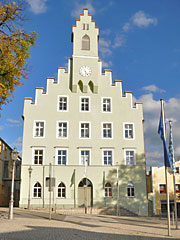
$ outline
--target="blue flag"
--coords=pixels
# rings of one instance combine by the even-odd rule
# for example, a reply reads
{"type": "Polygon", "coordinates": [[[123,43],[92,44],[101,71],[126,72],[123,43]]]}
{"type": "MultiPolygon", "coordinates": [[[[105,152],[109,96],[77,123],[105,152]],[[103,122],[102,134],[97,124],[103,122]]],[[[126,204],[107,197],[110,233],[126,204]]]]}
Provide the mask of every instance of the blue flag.
{"type": "Polygon", "coordinates": [[[158,132],[163,142],[164,152],[164,161],[165,167],[171,167],[170,160],[169,162],[169,157],[168,150],[165,138],[164,130],[163,125],[162,112],[161,112],[159,125],[158,132]]]}
{"type": "Polygon", "coordinates": [[[173,141],[172,128],[171,121],[169,121],[170,132],[169,135],[169,155],[171,167],[174,173],[176,173],[176,169],[174,155],[173,141]]]}

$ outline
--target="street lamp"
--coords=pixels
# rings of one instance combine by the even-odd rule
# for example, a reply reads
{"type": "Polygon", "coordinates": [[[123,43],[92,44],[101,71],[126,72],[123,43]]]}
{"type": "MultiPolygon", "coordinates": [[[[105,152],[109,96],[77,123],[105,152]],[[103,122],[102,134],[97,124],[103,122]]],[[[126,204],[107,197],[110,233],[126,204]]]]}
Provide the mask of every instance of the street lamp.
{"type": "Polygon", "coordinates": [[[28,209],[30,209],[30,196],[31,190],[30,192],[31,186],[31,176],[33,168],[32,170],[31,165],[28,169],[29,175],[29,187],[28,200],[28,209]]]}
{"type": "Polygon", "coordinates": [[[15,168],[15,164],[18,157],[19,151],[18,153],[15,147],[14,149],[11,153],[11,158],[13,163],[12,174],[11,190],[11,193],[9,205],[9,215],[8,217],[10,220],[13,219],[13,205],[14,199],[13,201],[14,195],[14,182],[15,168]]]}

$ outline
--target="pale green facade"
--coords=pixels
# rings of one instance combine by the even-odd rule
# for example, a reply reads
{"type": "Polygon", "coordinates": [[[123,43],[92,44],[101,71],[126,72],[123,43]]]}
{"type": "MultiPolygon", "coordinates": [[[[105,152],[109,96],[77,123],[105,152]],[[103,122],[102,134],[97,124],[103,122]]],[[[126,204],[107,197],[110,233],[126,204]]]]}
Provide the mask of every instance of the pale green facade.
{"type": "Polygon", "coordinates": [[[72,36],[73,44],[73,56],[69,59],[68,70],[66,73],[65,68],[59,68],[57,82],[52,78],[47,78],[47,90],[45,93],[43,88],[37,88],[36,93],[35,102],[33,103],[31,98],[25,98],[24,109],[24,123],[21,184],[20,207],[27,207],[29,198],[31,203],[31,207],[47,207],[49,200],[49,196],[48,187],[46,187],[46,179],[49,175],[49,163],[52,163],[52,175],[55,179],[55,186],[52,193],[52,202],[56,207],[67,208],[82,205],[83,199],[83,188],[79,188],[79,184],[85,176],[89,179],[92,185],[88,204],[92,207],[102,207],[115,206],[117,203],[117,168],[119,168],[118,180],[119,182],[119,201],[121,206],[139,215],[144,216],[148,214],[146,186],[144,145],[143,118],[143,112],[141,103],[132,104],[132,92],[126,92],[122,95],[122,81],[116,81],[112,85],[112,74],[111,70],[106,70],[102,74],[102,63],[98,56],[98,47],[99,29],[95,27],[95,23],[88,14],[88,10],[84,9],[84,13],[80,15],[80,20],[76,20],[76,26],[73,26],[73,32],[72,36]],[[66,150],[66,165],[59,165],[57,158],[58,150],[62,151],[66,150]],[[89,166],[81,165],[81,151],[87,150],[89,154],[89,166]],[[66,123],[66,137],[58,137],[58,123],[66,123]],[[43,150],[43,157],[42,164],[35,164],[35,151],[39,154],[38,150],[43,150]],[[110,124],[111,128],[111,137],[104,137],[103,133],[104,123],[110,124]],[[112,185],[112,196],[105,197],[104,185],[108,182],[112,185]],[[42,136],[36,137],[36,123],[43,122],[43,132],[42,136]],[[110,99],[111,110],[104,113],[103,110],[103,99],[110,99]],[[65,196],[58,198],[58,186],[62,181],[65,186],[65,196]],[[126,138],[125,133],[125,123],[129,126],[133,126],[133,134],[130,138],[126,138]],[[59,99],[65,97],[67,102],[67,109],[63,111],[59,109],[59,99]],[[41,187],[41,197],[34,197],[34,185],[38,182],[41,187]],[[82,138],[82,123],[87,123],[89,136],[86,138],[82,138]],[[127,165],[127,161],[126,156],[127,152],[134,152],[133,165],[127,165]],[[89,107],[88,111],[81,111],[82,98],[88,99],[89,107]],[[129,183],[133,184],[134,190],[133,196],[128,196],[127,189],[129,183]],[[110,165],[105,164],[104,156],[105,152],[111,154],[110,165]],[[29,180],[28,168],[32,166],[32,173],[29,180]],[[84,44],[82,39],[86,34],[89,38],[84,44]],[[75,169],[75,181],[72,177],[75,169]],[[88,51],[82,49],[90,47],[88,51]]]}

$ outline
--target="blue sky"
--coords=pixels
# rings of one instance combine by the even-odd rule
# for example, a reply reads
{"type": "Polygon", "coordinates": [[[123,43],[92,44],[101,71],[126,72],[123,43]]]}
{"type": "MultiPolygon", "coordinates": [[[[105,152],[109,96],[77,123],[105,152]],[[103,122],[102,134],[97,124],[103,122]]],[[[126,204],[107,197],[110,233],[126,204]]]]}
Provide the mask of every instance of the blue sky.
{"type": "Polygon", "coordinates": [[[123,90],[133,91],[134,101],[142,101],[144,105],[146,157],[148,166],[153,165],[163,165],[162,148],[162,143],[157,133],[160,111],[160,104],[159,99],[164,98],[166,102],[165,106],[166,118],[173,120],[174,145],[176,157],[180,155],[180,59],[180,0],[153,0],[149,1],[139,0],[93,0],[89,1],[71,0],[26,0],[27,4],[26,14],[29,19],[25,24],[25,30],[30,31],[35,30],[38,34],[37,46],[31,49],[31,57],[28,61],[30,72],[29,79],[24,81],[24,85],[16,89],[15,96],[11,103],[2,108],[0,122],[0,136],[12,147],[16,146],[20,152],[21,150],[23,129],[23,123],[22,118],[24,97],[35,97],[35,87],[46,87],[46,77],[57,77],[57,68],[61,66],[67,66],[68,59],[72,54],[71,31],[76,19],[83,12],[83,8],[88,8],[100,30],[99,53],[100,57],[103,61],[103,67],[112,69],[113,73],[113,80],[123,80],[123,90]]]}

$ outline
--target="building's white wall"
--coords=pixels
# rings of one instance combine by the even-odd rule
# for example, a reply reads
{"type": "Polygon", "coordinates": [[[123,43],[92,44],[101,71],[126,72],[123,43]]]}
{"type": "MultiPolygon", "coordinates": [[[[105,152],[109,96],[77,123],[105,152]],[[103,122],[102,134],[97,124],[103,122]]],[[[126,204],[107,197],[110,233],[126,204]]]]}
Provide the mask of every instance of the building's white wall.
{"type": "MultiPolygon", "coordinates": [[[[84,167],[79,165],[79,148],[86,147],[91,148],[91,166],[88,167],[87,175],[93,185],[93,200],[94,206],[104,206],[104,191],[102,187],[103,173],[105,170],[107,179],[114,184],[114,193],[113,198],[108,200],[106,205],[109,201],[112,205],[116,203],[116,166],[102,166],[102,148],[106,148],[111,147],[114,152],[114,165],[118,164],[120,167],[119,182],[120,180],[120,196],[122,205],[132,211],[142,215],[147,215],[146,183],[145,172],[144,144],[143,121],[142,104],[138,104],[134,108],[132,102],[132,94],[128,92],[122,95],[121,81],[118,81],[112,84],[112,76],[111,71],[106,71],[102,74],[101,63],[95,58],[81,58],[74,57],[71,61],[69,72],[65,72],[63,68],[58,68],[58,78],[57,83],[52,79],[47,79],[47,90],[45,94],[41,88],[36,89],[36,96],[34,104],[29,98],[25,98],[24,111],[23,156],[22,176],[21,195],[20,206],[27,206],[28,192],[28,168],[31,164],[33,169],[31,185],[38,181],[43,185],[43,167],[33,165],[32,158],[32,151],[33,147],[42,147],[45,149],[44,172],[44,177],[48,177],[49,173],[49,163],[53,164],[53,175],[56,179],[56,186],[61,180],[65,183],[67,191],[67,195],[66,199],[56,199],[57,190],[54,197],[54,203],[60,206],[73,206],[73,192],[74,186],[70,187],[72,173],[76,168],[76,196],[78,199],[78,185],[84,176],[84,167]],[[68,148],[68,166],[55,166],[55,155],[56,147],[64,147],[68,148]],[[67,139],[60,139],[56,138],[56,123],[61,120],[68,121],[69,130],[68,131],[69,135],[67,139]],[[33,126],[34,120],[45,120],[45,138],[33,138],[33,126]],[[91,123],[91,139],[79,139],[79,121],[86,121],[91,123]],[[125,148],[135,149],[136,153],[136,166],[125,166],[124,153],[125,148]],[[124,139],[123,126],[123,122],[129,122],[134,124],[135,130],[135,137],[132,141],[124,139]],[[113,122],[113,139],[102,139],[102,122],[113,122]],[[68,112],[57,112],[58,97],[60,95],[68,96],[68,112]],[[103,113],[101,103],[102,97],[110,97],[112,100],[112,113],[103,113]],[[80,96],[88,96],[90,99],[90,112],[80,112],[80,96]],[[133,182],[136,189],[136,197],[127,199],[126,192],[126,187],[129,181],[133,182]],[[90,77],[81,77],[79,73],[79,68],[83,65],[91,66],[92,72],[90,77]],[[97,93],[93,93],[88,86],[89,81],[93,81],[94,85],[98,87],[97,93]],[[84,85],[88,87],[86,92],[81,92],[78,85],[79,80],[82,80],[84,85]],[[71,84],[77,86],[76,91],[71,91],[71,84]]],[[[42,206],[44,200],[40,199],[32,199],[31,204],[35,206],[42,206]]],[[[45,205],[48,204],[48,191],[45,187],[44,194],[44,199],[45,205]]],[[[74,55],[83,54],[78,53],[74,46],[74,55]]],[[[75,38],[76,34],[74,26],[74,42],[78,43],[75,38]]],[[[94,36],[94,30],[89,34],[94,36]]],[[[90,56],[97,54],[89,52],[90,56]]],[[[78,32],[77,37],[81,34],[78,32]]]]}

